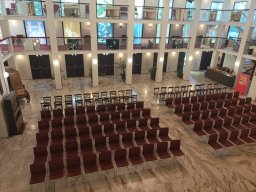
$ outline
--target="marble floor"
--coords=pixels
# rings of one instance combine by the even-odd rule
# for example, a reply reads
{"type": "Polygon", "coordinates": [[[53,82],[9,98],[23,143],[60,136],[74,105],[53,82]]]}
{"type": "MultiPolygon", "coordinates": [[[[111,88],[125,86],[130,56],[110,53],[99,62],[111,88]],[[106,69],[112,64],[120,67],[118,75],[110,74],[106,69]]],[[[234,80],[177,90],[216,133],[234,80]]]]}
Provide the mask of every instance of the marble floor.
{"type": "Polygon", "coordinates": [[[170,130],[170,137],[180,139],[182,143],[181,148],[185,154],[182,158],[173,158],[171,162],[160,163],[144,166],[143,169],[137,169],[132,172],[124,169],[123,173],[115,177],[111,174],[107,174],[99,176],[86,177],[82,180],[78,178],[66,181],[47,182],[47,185],[41,185],[33,186],[32,191],[62,192],[71,191],[77,192],[88,191],[132,191],[136,192],[151,191],[165,191],[172,192],[177,191],[196,192],[200,191],[205,192],[209,191],[238,192],[256,191],[256,144],[237,146],[233,147],[217,152],[210,147],[206,142],[205,138],[199,137],[192,131],[192,127],[184,124],[179,117],[174,114],[172,110],[158,104],[153,98],[153,88],[157,86],[172,86],[212,82],[204,77],[203,73],[191,72],[190,81],[184,81],[176,77],[176,73],[168,73],[164,74],[163,83],[156,83],[149,79],[149,75],[133,75],[133,82],[132,86],[125,85],[121,80],[119,76],[113,77],[100,77],[98,87],[91,87],[91,82],[90,78],[76,78],[63,80],[63,90],[55,90],[54,85],[52,80],[29,80],[23,81],[31,95],[31,104],[21,100],[23,115],[27,125],[23,135],[16,136],[11,138],[0,140],[0,192],[21,192],[29,190],[30,171],[29,166],[33,161],[33,153],[32,148],[36,145],[35,136],[37,129],[37,122],[40,118],[40,108],[39,103],[43,96],[62,94],[70,94],[90,92],[101,90],[115,90],[131,88],[138,94],[138,100],[143,100],[145,103],[145,107],[151,107],[153,117],[160,117],[160,122],[162,126],[168,126],[170,130]]]}

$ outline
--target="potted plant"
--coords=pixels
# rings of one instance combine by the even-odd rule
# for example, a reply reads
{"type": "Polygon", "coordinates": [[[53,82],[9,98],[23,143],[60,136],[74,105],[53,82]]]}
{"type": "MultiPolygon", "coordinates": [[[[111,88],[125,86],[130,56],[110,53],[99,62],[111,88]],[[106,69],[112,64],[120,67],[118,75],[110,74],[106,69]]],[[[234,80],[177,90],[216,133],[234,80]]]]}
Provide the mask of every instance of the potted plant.
{"type": "Polygon", "coordinates": [[[123,61],[120,57],[120,62],[116,64],[120,65],[119,66],[120,70],[120,76],[123,81],[125,81],[126,75],[126,63],[124,59],[123,61]]]}
{"type": "Polygon", "coordinates": [[[155,80],[156,74],[157,69],[156,66],[153,66],[153,67],[149,69],[150,76],[152,80],[155,80]]]}

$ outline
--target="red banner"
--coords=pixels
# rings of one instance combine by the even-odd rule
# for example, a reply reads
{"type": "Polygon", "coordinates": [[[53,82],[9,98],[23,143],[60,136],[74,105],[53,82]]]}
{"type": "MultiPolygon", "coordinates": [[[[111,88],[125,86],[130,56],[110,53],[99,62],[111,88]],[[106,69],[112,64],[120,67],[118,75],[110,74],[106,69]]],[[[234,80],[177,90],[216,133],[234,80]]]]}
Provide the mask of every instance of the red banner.
{"type": "Polygon", "coordinates": [[[238,76],[237,82],[235,90],[239,92],[240,92],[241,95],[245,95],[246,93],[247,87],[249,83],[250,77],[251,76],[242,73],[241,72],[238,76]]]}

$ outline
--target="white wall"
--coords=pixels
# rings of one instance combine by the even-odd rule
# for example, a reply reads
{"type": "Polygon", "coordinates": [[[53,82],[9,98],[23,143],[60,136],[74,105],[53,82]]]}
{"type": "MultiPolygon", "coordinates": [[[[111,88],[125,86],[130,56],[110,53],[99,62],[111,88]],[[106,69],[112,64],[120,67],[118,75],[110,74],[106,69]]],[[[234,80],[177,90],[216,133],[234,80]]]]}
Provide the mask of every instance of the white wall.
{"type": "Polygon", "coordinates": [[[20,73],[21,79],[24,80],[28,79],[32,79],[32,76],[30,64],[28,55],[19,55],[15,56],[15,61],[17,68],[20,73]]]}
{"type": "Polygon", "coordinates": [[[180,36],[181,37],[182,36],[183,26],[184,25],[181,25],[177,26],[173,24],[172,26],[171,24],[170,31],[170,36],[180,36]]]}
{"type": "Polygon", "coordinates": [[[177,71],[177,67],[179,54],[178,52],[169,52],[168,55],[167,69],[165,70],[168,72],[172,72],[177,71]]]}
{"type": "Polygon", "coordinates": [[[200,52],[196,52],[196,54],[194,54],[193,62],[192,65],[192,69],[191,70],[195,71],[199,71],[200,67],[201,60],[202,54],[201,50],[200,52]]]}
{"type": "Polygon", "coordinates": [[[25,31],[24,24],[22,20],[9,20],[10,34],[12,36],[21,35],[25,36],[25,31]]]}
{"type": "Polygon", "coordinates": [[[149,69],[152,68],[153,64],[154,53],[153,52],[149,52],[149,56],[147,53],[143,53],[142,55],[142,59],[141,72],[142,74],[147,73],[149,73],[149,69]]]}
{"type": "Polygon", "coordinates": [[[232,70],[233,70],[235,65],[236,59],[237,58],[233,55],[227,54],[225,54],[225,58],[223,63],[223,67],[227,67],[231,69],[232,70]]]}
{"type": "Polygon", "coordinates": [[[143,27],[143,37],[155,37],[156,35],[156,25],[153,24],[151,28],[148,24],[144,24],[143,27]]]}

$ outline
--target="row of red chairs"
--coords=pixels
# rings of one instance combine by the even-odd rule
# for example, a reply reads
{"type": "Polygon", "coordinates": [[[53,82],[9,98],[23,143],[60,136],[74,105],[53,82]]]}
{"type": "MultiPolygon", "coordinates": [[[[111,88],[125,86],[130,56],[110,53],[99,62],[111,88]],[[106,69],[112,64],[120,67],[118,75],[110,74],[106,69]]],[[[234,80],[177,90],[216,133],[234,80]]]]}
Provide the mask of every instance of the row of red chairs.
{"type": "Polygon", "coordinates": [[[50,121],[46,120],[44,120],[38,121],[38,125],[39,131],[49,131],[50,126],[52,130],[57,129],[66,128],[78,127],[83,127],[87,125],[89,126],[96,125],[102,125],[110,123],[115,123],[120,121],[124,121],[133,119],[136,120],[145,119],[149,119],[151,118],[150,113],[150,109],[144,109],[141,111],[142,110],[125,111],[121,112],[103,113],[98,116],[97,114],[91,114],[87,116],[77,116],[76,118],[72,117],[65,117],[63,120],[59,118],[56,118],[50,121]]]}
{"type": "Polygon", "coordinates": [[[50,134],[52,143],[62,143],[64,138],[68,141],[70,140],[74,140],[79,135],[80,138],[95,138],[97,137],[106,135],[107,136],[112,135],[117,133],[118,134],[127,133],[137,131],[143,131],[151,129],[157,129],[161,128],[159,124],[159,118],[151,118],[149,123],[147,119],[143,119],[139,120],[139,122],[138,127],[135,119],[133,119],[125,121],[121,121],[116,123],[112,123],[106,124],[102,127],[102,125],[94,125],[90,127],[86,126],[86,125],[82,127],[78,127],[78,132],[76,128],[71,128],[65,129],[65,133],[62,129],[57,129],[50,132],[40,132],[36,134],[37,145],[48,145],[49,141],[49,136],[50,134]],[[65,138],[64,136],[64,132],[65,134],[65,138]]]}
{"type": "Polygon", "coordinates": [[[75,109],[70,107],[69,108],[61,109],[54,109],[51,113],[51,110],[47,109],[41,111],[41,119],[47,119],[63,117],[65,113],[65,116],[83,115],[87,114],[98,113],[110,112],[121,111],[129,110],[142,109],[144,108],[144,103],[143,101],[139,102],[139,101],[135,103],[130,103],[124,104],[126,103],[120,103],[116,105],[115,104],[111,104],[92,106],[86,106],[88,107],[80,106],[76,107],[75,109]],[[63,112],[64,110],[64,114],[63,112]]]}
{"type": "Polygon", "coordinates": [[[88,153],[82,156],[82,158],[77,156],[70,158],[66,159],[66,171],[65,171],[64,160],[50,160],[47,164],[43,163],[33,163],[30,167],[31,175],[30,184],[35,184],[45,182],[46,176],[46,164],[49,169],[49,180],[57,179],[65,177],[65,172],[67,173],[66,177],[71,177],[78,176],[84,173],[85,174],[112,169],[114,168],[123,167],[141,164],[145,162],[150,162],[154,161],[158,159],[164,159],[171,158],[170,150],[174,156],[184,155],[180,149],[180,140],[174,140],[168,149],[168,142],[162,142],[156,143],[156,147],[154,144],[147,144],[140,147],[133,147],[128,149],[121,149],[113,151],[105,151],[98,154],[92,153],[88,153]]]}
{"type": "MultiPolygon", "coordinates": [[[[184,104],[189,104],[207,102],[221,100],[225,100],[238,99],[239,97],[239,93],[237,92],[231,92],[227,93],[223,93],[215,94],[205,95],[195,96],[180,98],[182,97],[174,98],[175,99],[171,98],[166,99],[165,104],[166,106],[171,107],[184,104]]],[[[246,102],[252,103],[250,102],[251,98],[248,98],[246,102]]]]}
{"type": "Polygon", "coordinates": [[[229,133],[225,131],[220,132],[219,134],[215,133],[210,135],[209,136],[208,144],[216,150],[223,148],[230,147],[236,145],[240,145],[249,143],[256,143],[256,128],[251,128],[253,129],[248,129],[238,130],[232,131],[229,133]]]}
{"type": "Polygon", "coordinates": [[[186,123],[187,124],[192,124],[198,121],[204,121],[210,119],[215,119],[220,117],[222,118],[227,116],[231,117],[245,115],[256,114],[256,108],[252,108],[252,106],[248,106],[240,107],[242,106],[238,106],[236,107],[232,107],[216,109],[202,111],[198,111],[188,112],[182,114],[182,121],[186,123]]]}
{"type": "Polygon", "coordinates": [[[172,141],[172,139],[168,136],[169,132],[169,128],[158,128],[160,129],[155,129],[144,131],[138,131],[120,134],[115,134],[108,136],[99,136],[93,139],[88,137],[86,138],[82,137],[77,140],[77,138],[71,138],[74,140],[66,140],[65,147],[62,142],[58,143],[54,143],[49,146],[38,146],[34,148],[34,162],[46,161],[50,159],[51,160],[63,158],[63,156],[69,158],[78,155],[80,150],[82,155],[84,155],[89,152],[93,152],[98,153],[103,151],[114,150],[123,148],[127,148],[131,147],[157,143],[163,141],[172,141]]]}
{"type": "Polygon", "coordinates": [[[206,102],[198,103],[189,104],[179,105],[175,106],[175,113],[179,115],[185,112],[189,112],[194,111],[203,110],[219,109],[224,107],[224,108],[240,106],[249,106],[254,108],[255,111],[256,109],[256,105],[252,105],[251,103],[241,103],[241,99],[239,103],[238,104],[237,99],[231,99],[233,100],[229,100],[221,101],[223,100],[215,101],[206,102]]]}
{"type": "Polygon", "coordinates": [[[220,132],[227,132],[240,130],[247,129],[256,128],[256,114],[248,116],[249,115],[238,116],[234,116],[233,118],[228,116],[224,117],[220,117],[214,120],[210,119],[203,122],[201,121],[196,122],[194,125],[194,130],[199,136],[209,134],[214,134],[220,132]]]}

